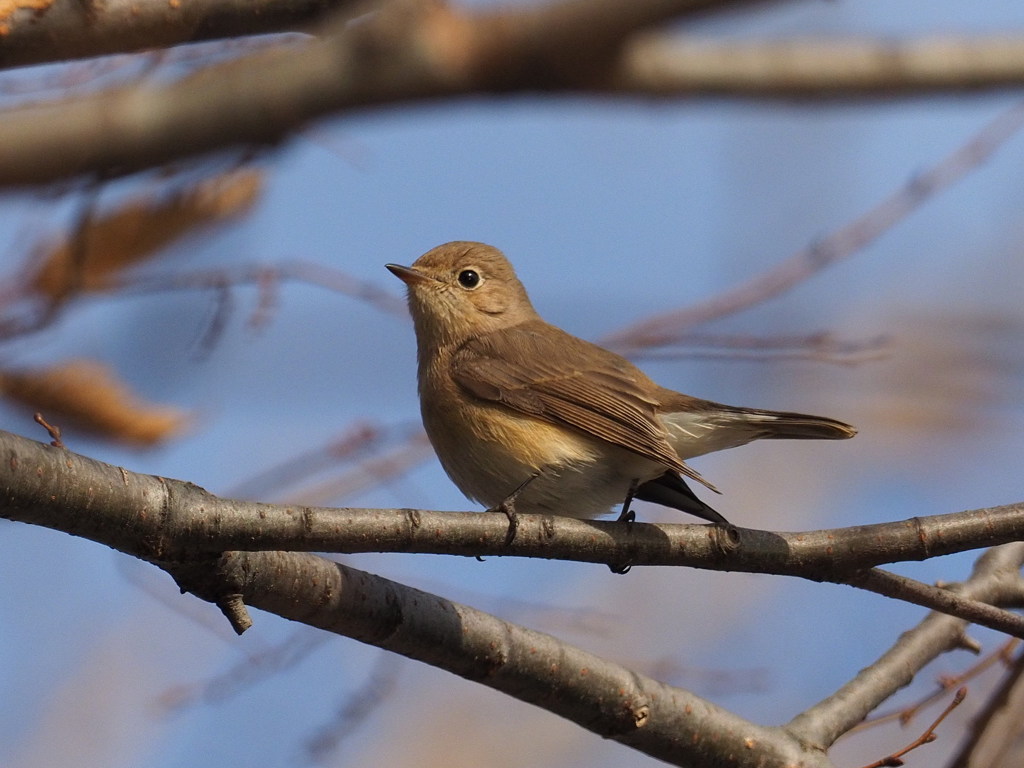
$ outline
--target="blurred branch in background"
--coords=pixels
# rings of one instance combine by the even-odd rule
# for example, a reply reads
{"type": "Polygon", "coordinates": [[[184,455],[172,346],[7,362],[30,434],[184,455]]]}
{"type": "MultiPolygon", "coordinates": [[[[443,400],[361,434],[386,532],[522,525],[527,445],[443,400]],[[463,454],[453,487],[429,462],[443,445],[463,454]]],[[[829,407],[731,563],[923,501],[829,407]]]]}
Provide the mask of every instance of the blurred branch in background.
{"type": "Polygon", "coordinates": [[[283,283],[294,282],[313,285],[365,302],[384,313],[406,318],[408,314],[404,300],[384,289],[378,283],[360,280],[340,269],[304,260],[292,260],[264,265],[233,265],[222,268],[199,271],[183,271],[154,275],[121,275],[111,280],[107,287],[111,297],[163,292],[197,290],[219,290],[223,288],[252,284],[257,286],[260,292],[259,301],[249,320],[250,326],[257,328],[265,326],[278,302],[277,296],[283,283]]]}
{"type": "Polygon", "coordinates": [[[1024,127],[1024,101],[992,120],[966,142],[925,171],[915,174],[907,183],[862,215],[764,272],[731,289],[688,307],[663,313],[636,323],[606,337],[603,342],[624,353],[634,349],[676,343],[694,326],[741,312],[785,293],[825,268],[862,251],[868,245],[921,207],[923,203],[962,179],[978,168],[1024,127]]]}
{"type": "MultiPolygon", "coordinates": [[[[8,110],[0,116],[0,144],[13,154],[0,168],[0,185],[42,184],[81,176],[121,174],[233,147],[273,145],[323,115],[470,95],[551,92],[675,97],[692,96],[874,97],[1024,86],[1024,45],[1007,35],[975,40],[781,42],[770,44],[707,43],[669,46],[649,34],[652,27],[732,3],[694,0],[634,0],[630,3],[562,1],[518,8],[463,10],[436,2],[383,3],[350,24],[350,9],[316,29],[317,37],[288,50],[251,53],[170,83],[146,83],[41,105],[8,110]]],[[[146,45],[143,37],[123,34],[127,51],[146,45]]],[[[176,40],[160,39],[150,45],[165,45],[176,40]]],[[[76,54],[72,50],[56,54],[62,59],[76,54]]],[[[214,34],[227,34],[214,23],[214,34]]],[[[292,18],[278,22],[288,29],[292,18]]]]}
{"type": "Polygon", "coordinates": [[[858,371],[851,384],[850,397],[859,397],[854,391],[863,383],[861,376],[872,382],[870,399],[861,395],[863,420],[887,425],[892,434],[890,449],[907,451],[916,439],[944,434],[977,435],[991,429],[1006,431],[1004,408],[1021,401],[1024,395],[1020,382],[1024,367],[1024,321],[1019,317],[1002,313],[966,312],[951,306],[941,313],[933,309],[914,313],[912,307],[903,307],[883,322],[893,332],[892,356],[884,365],[876,366],[870,371],[858,371]]]}
{"type": "Polygon", "coordinates": [[[72,59],[161,48],[200,41],[270,33],[299,28],[316,21],[330,11],[358,5],[350,0],[251,0],[241,3],[230,0],[177,0],[172,4],[156,0],[107,0],[103,4],[67,2],[56,0],[17,0],[0,8],[0,29],[5,43],[0,52],[0,67],[6,68],[72,59]]]}
{"type": "Polygon", "coordinates": [[[247,168],[235,172],[220,174],[175,188],[164,185],[155,193],[140,195],[120,202],[111,210],[98,214],[91,205],[91,212],[73,233],[71,239],[43,245],[28,258],[23,290],[55,303],[66,299],[69,295],[109,290],[116,275],[129,267],[152,258],[169,245],[186,237],[199,235],[210,227],[223,224],[248,213],[262,192],[263,176],[259,170],[247,168]]]}
{"type": "Polygon", "coordinates": [[[338,705],[330,720],[320,725],[316,733],[307,739],[306,747],[311,761],[323,764],[336,755],[339,749],[381,706],[385,701],[395,695],[402,667],[390,653],[380,653],[369,670],[364,682],[338,705]]]}
{"type": "Polygon", "coordinates": [[[317,505],[340,501],[372,488],[395,482],[398,478],[433,456],[429,443],[418,425],[387,427],[364,423],[354,425],[329,443],[283,461],[236,486],[229,494],[236,497],[263,499],[285,498],[296,504],[317,505]],[[310,478],[330,472],[332,478],[313,482],[310,478]],[[342,467],[351,467],[342,473],[342,467]]]}
{"type": "Polygon", "coordinates": [[[228,495],[240,498],[259,499],[279,498],[287,492],[287,488],[302,480],[308,475],[317,473],[342,462],[348,463],[365,457],[368,451],[380,445],[384,438],[383,429],[377,425],[367,422],[350,425],[346,430],[326,444],[285,460],[275,466],[265,469],[236,485],[228,491],[228,495]]]}
{"type": "Polygon", "coordinates": [[[841,340],[826,330],[802,336],[762,336],[731,334],[691,333],[677,336],[671,347],[656,346],[631,348],[627,354],[634,360],[715,359],[771,361],[788,360],[802,360],[837,365],[851,366],[888,357],[890,340],[886,335],[860,340],[841,340]]]}
{"type": "Polygon", "coordinates": [[[160,696],[159,705],[171,713],[177,713],[184,709],[202,704],[215,704],[236,696],[271,677],[291,668],[309,658],[311,654],[330,640],[330,635],[300,627],[288,634],[285,640],[274,645],[243,654],[235,661],[209,679],[200,682],[179,684],[167,690],[160,696]]]}
{"type": "Polygon", "coordinates": [[[262,174],[253,168],[225,173],[208,174],[198,181],[178,183],[158,183],[156,193],[150,189],[118,202],[108,210],[99,211],[98,196],[103,185],[98,182],[84,191],[79,211],[68,235],[36,243],[24,260],[21,273],[10,276],[0,287],[0,339],[11,339],[39,331],[55,323],[70,300],[108,289],[118,273],[155,257],[172,244],[247,213],[261,192],[262,174]]]}

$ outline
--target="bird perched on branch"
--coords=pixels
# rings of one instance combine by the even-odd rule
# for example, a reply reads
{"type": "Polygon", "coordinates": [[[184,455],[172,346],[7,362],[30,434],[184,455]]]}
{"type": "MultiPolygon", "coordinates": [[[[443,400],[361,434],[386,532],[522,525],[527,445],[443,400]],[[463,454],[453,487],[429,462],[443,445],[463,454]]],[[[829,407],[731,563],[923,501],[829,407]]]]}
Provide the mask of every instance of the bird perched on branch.
{"type": "Polygon", "coordinates": [[[481,243],[456,241],[429,250],[411,266],[386,265],[406,286],[417,339],[419,393],[424,427],[445,471],[466,496],[510,516],[510,538],[514,536],[515,512],[591,517],[605,514],[622,502],[621,520],[635,519],[629,507],[633,498],[672,507],[714,523],[727,524],[727,520],[694,494],[684,477],[718,491],[684,461],[759,439],[847,439],[857,434],[855,428],[831,418],[726,405],[696,398],[659,386],[625,358],[546,323],[535,310],[509,262],[499,249],[481,243]]]}

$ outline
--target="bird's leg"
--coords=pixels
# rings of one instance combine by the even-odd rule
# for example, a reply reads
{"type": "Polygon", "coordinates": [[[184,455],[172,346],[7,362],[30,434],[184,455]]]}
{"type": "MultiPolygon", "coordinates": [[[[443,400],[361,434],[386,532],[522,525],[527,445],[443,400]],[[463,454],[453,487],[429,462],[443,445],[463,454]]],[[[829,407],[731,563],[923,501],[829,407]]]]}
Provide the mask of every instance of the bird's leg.
{"type": "Polygon", "coordinates": [[[616,522],[624,522],[628,524],[635,522],[636,518],[635,512],[630,509],[633,500],[640,484],[638,479],[635,478],[630,484],[628,491],[622,505],[621,512],[616,522]]]}
{"type": "Polygon", "coordinates": [[[527,486],[540,476],[541,472],[539,469],[533,473],[510,493],[500,504],[488,511],[504,513],[509,521],[509,525],[505,540],[505,546],[509,546],[515,538],[519,523],[517,514],[515,508],[515,500],[527,486]]]}
{"type": "MultiPolygon", "coordinates": [[[[630,484],[627,494],[623,502],[621,511],[617,521],[626,523],[627,527],[627,531],[629,531],[636,518],[635,512],[629,509],[639,486],[639,479],[634,479],[630,484]]],[[[632,565],[628,561],[624,563],[612,564],[608,564],[610,571],[614,574],[623,575],[631,570],[632,565]]]]}

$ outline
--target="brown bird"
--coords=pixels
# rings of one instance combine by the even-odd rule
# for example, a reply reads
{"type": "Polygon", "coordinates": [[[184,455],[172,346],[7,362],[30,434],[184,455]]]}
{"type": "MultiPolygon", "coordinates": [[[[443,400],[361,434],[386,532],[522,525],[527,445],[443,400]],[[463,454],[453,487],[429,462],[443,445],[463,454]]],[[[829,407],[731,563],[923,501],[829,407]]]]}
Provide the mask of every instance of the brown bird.
{"type": "Polygon", "coordinates": [[[459,241],[438,246],[420,257],[411,267],[388,264],[387,268],[406,283],[417,338],[419,392],[423,424],[446,473],[467,497],[508,514],[514,536],[515,511],[589,517],[607,514],[615,504],[624,503],[620,519],[633,520],[629,507],[632,498],[655,502],[722,525],[728,522],[693,493],[681,476],[693,479],[718,492],[684,460],[762,439],[846,439],[857,433],[853,427],[831,418],[730,406],[689,396],[657,385],[627,359],[542,321],[503,252],[482,243],[459,241]]]}

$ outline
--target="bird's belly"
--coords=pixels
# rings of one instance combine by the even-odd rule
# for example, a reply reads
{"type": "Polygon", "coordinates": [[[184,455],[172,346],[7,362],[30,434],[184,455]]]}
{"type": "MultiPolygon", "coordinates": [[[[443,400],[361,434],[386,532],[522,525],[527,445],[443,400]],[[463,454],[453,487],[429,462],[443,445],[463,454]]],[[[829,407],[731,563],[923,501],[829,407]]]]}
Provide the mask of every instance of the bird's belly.
{"type": "Polygon", "coordinates": [[[424,408],[423,419],[428,435],[447,474],[465,495],[491,508],[496,507],[525,482],[530,480],[515,500],[516,511],[526,513],[556,514],[577,517],[592,517],[608,513],[613,506],[623,501],[634,478],[644,482],[665,472],[660,465],[614,445],[496,405],[475,403],[456,412],[441,413],[424,408]]]}

